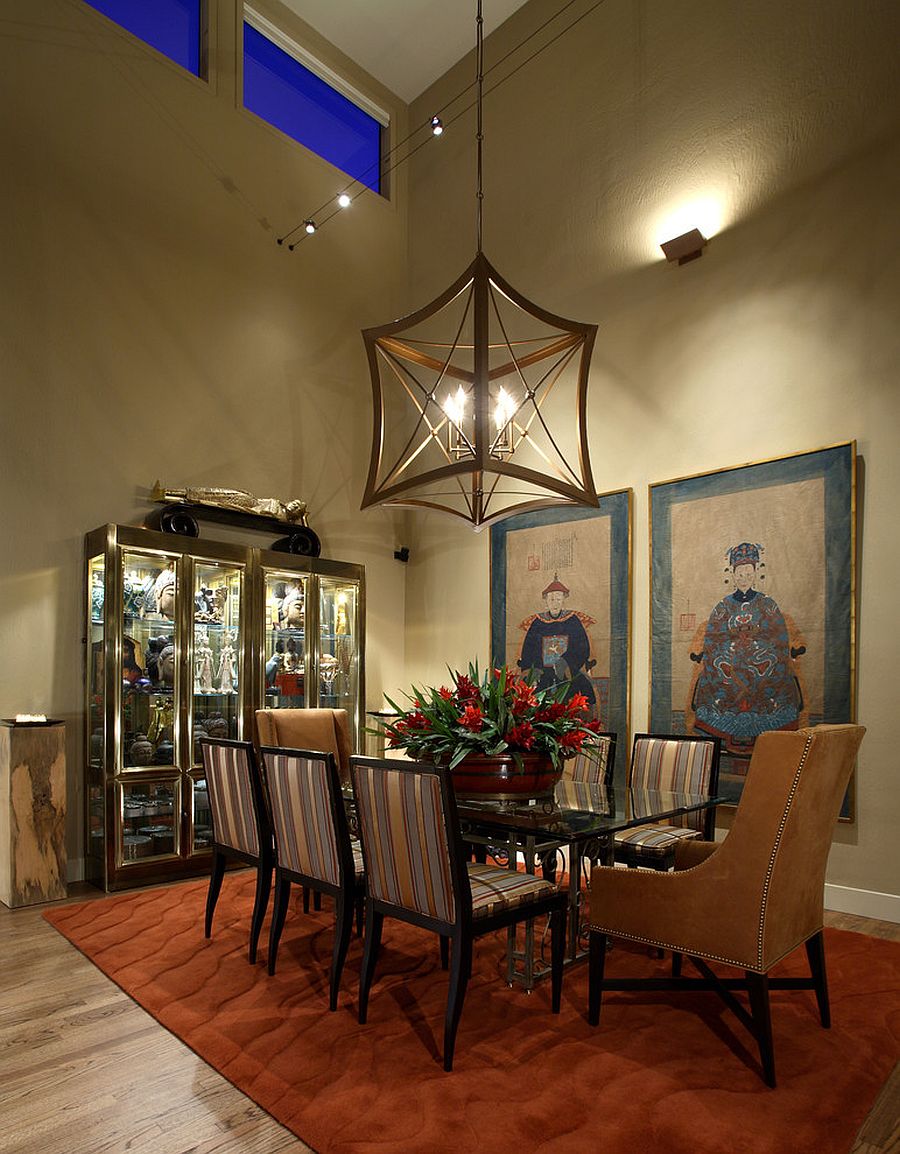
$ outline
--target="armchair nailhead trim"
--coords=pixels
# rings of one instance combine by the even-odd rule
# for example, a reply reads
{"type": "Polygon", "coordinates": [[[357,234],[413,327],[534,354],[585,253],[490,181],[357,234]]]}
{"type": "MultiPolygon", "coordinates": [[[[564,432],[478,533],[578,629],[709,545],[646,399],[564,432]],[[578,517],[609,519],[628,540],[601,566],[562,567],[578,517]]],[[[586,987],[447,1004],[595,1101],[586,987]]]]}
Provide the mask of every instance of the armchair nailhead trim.
{"type": "MultiPolygon", "coordinates": [[[[760,905],[760,914],[757,941],[757,957],[755,966],[751,966],[744,960],[738,960],[710,953],[697,952],[696,956],[764,973],[791,950],[773,960],[768,968],[763,966],[763,950],[768,896],[774,867],[784,830],[811,746],[814,734],[810,733],[807,738],[784,808],[767,868],[760,905]]],[[[624,934],[617,930],[611,930],[599,925],[589,924],[589,929],[628,939],[675,952],[683,952],[682,947],[671,943],[633,934],[624,934]]]]}
{"type": "Polygon", "coordinates": [[[790,790],[779,825],[769,862],[766,874],[760,906],[760,915],[757,942],[757,967],[763,973],[763,952],[768,895],[773,871],[783,833],[813,739],[813,733],[809,732],[790,790]]]}

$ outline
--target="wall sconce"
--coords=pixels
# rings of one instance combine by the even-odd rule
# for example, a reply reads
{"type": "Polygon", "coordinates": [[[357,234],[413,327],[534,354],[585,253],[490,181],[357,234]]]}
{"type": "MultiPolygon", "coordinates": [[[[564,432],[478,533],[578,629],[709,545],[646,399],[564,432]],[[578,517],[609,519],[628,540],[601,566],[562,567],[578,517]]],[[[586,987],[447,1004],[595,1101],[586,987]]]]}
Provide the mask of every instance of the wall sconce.
{"type": "Polygon", "coordinates": [[[668,262],[677,261],[681,265],[701,256],[703,249],[708,242],[701,232],[695,228],[675,238],[662,242],[660,246],[668,262]]]}

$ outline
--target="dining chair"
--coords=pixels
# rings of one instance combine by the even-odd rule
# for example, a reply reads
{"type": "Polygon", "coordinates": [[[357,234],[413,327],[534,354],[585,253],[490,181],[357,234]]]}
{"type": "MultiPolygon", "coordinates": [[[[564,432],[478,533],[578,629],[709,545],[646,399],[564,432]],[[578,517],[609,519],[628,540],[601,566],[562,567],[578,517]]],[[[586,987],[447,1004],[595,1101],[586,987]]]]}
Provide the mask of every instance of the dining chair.
{"type": "Polygon", "coordinates": [[[604,992],[647,989],[715,990],[749,1030],[758,1044],[764,1081],[776,1085],[769,991],[785,989],[814,991],[823,1028],[831,1026],[823,937],[824,871],[835,826],[865,728],[859,725],[819,725],[791,732],[769,731],[757,737],[742,794],[729,831],[723,842],[683,841],[676,848],[675,870],[669,873],[596,867],[592,872],[590,911],[589,1023],[598,1025],[604,992]],[[609,935],[673,951],[676,960],[671,977],[616,979],[605,977],[609,935]],[[769,977],[770,971],[800,945],[805,945],[810,978],[769,977]],[[744,970],[743,978],[724,978],[711,969],[712,962],[744,970]],[[686,955],[702,976],[694,978],[681,977],[679,962],[686,955]],[[733,994],[736,989],[748,993],[748,1009],[733,994]]]}
{"type": "MultiPolygon", "coordinates": [[[[596,757],[580,754],[565,762],[560,781],[564,786],[568,783],[580,783],[588,786],[601,785],[610,788],[613,782],[617,741],[617,734],[613,732],[602,732],[595,734],[599,751],[596,757]]],[[[564,842],[548,840],[535,845],[533,851],[541,866],[543,876],[555,881],[557,864],[564,842]]],[[[581,862],[593,862],[599,860],[599,847],[592,843],[583,847],[580,857],[581,862]]]]}
{"type": "Polygon", "coordinates": [[[262,778],[252,742],[202,737],[199,743],[208,792],[212,830],[212,867],[205,912],[205,937],[210,938],[213,918],[228,859],[256,867],[257,874],[255,896],[250,929],[249,960],[252,965],[256,962],[258,942],[270,894],[275,858],[271,826],[262,778]]]}
{"type": "Polygon", "coordinates": [[[279,942],[284,928],[292,882],[333,898],[335,907],[335,934],[330,975],[329,1010],[336,1011],[339,983],[350,940],[354,913],[365,892],[361,844],[351,839],[339,777],[333,754],[314,751],[263,746],[261,752],[272,820],[275,850],[275,888],[268,957],[268,974],[274,975],[279,942]]]}
{"type": "Polygon", "coordinates": [[[531,918],[549,914],[551,926],[551,1004],[553,1013],[559,1013],[562,983],[567,897],[552,882],[530,875],[482,863],[467,862],[449,769],[429,764],[353,756],[351,770],[365,866],[366,888],[365,938],[359,999],[359,1021],[364,1024],[386,916],[431,930],[450,942],[451,967],[444,1028],[443,1065],[446,1072],[452,1069],[456,1035],[471,969],[474,939],[531,918]]]}
{"type": "MultiPolygon", "coordinates": [[[[718,788],[720,741],[717,736],[636,734],[627,779],[628,786],[635,791],[646,790],[714,795],[718,788]]],[[[615,860],[630,867],[643,866],[658,870],[667,870],[673,867],[676,846],[684,839],[713,838],[715,826],[715,807],[672,817],[661,823],[636,826],[616,834],[614,845],[615,860]]]]}
{"type": "MultiPolygon", "coordinates": [[[[352,750],[348,711],[344,709],[318,708],[303,709],[258,709],[255,714],[257,746],[314,750],[332,754],[338,769],[341,785],[350,788],[349,760],[352,750]]],[[[303,886],[303,910],[309,912],[310,887],[303,886]]],[[[321,909],[321,893],[314,890],[314,908],[321,909]]]]}
{"type": "Polygon", "coordinates": [[[596,757],[581,753],[563,763],[563,770],[561,780],[565,780],[610,786],[613,780],[617,741],[617,734],[613,732],[599,732],[594,735],[598,749],[596,757]]]}
{"type": "Polygon", "coordinates": [[[258,746],[313,750],[331,753],[337,766],[341,783],[346,786],[350,785],[349,761],[353,745],[351,738],[348,712],[344,709],[312,708],[308,709],[260,709],[255,712],[258,746]]]}

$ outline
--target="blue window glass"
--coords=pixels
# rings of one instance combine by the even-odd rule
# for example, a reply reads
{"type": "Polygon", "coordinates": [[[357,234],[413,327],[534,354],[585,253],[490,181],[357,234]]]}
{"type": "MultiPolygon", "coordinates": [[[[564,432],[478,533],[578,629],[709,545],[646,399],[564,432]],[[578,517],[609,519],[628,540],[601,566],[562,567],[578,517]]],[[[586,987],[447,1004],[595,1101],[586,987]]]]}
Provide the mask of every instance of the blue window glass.
{"type": "Polygon", "coordinates": [[[203,63],[201,49],[201,0],[85,0],[88,4],[195,75],[200,76],[203,63]]]}
{"type": "Polygon", "coordinates": [[[300,63],[249,24],[245,23],[243,97],[245,107],[352,177],[375,191],[380,191],[380,156],[381,138],[379,122],[300,63]]]}

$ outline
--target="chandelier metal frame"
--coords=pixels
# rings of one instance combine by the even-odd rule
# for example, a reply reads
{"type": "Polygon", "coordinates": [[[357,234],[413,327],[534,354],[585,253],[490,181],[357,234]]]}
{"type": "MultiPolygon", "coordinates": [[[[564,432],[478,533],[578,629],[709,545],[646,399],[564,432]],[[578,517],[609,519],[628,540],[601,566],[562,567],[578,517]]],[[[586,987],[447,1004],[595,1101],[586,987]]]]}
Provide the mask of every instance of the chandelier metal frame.
{"type": "Polygon", "coordinates": [[[544,309],[518,292],[492,266],[482,250],[482,141],[483,36],[481,2],[477,4],[477,249],[474,261],[446,290],[424,307],[400,319],[363,331],[372,383],[374,416],[370,466],[361,508],[388,505],[441,510],[462,518],[477,528],[518,512],[562,504],[597,507],[600,499],[594,489],[587,434],[587,383],[597,326],[569,320],[544,309]],[[544,412],[546,403],[567,370],[576,372],[574,411],[578,466],[566,458],[544,412]],[[400,451],[385,455],[387,419],[383,374],[406,397],[414,423],[400,451]],[[463,309],[453,335],[436,341],[409,333],[453,304],[463,309]],[[451,416],[451,405],[438,399],[438,388],[461,387],[474,404],[470,432],[451,416]],[[510,336],[509,313],[511,308],[551,329],[538,337],[510,336]],[[512,386],[503,418],[495,417],[496,433],[491,428],[491,385],[497,389],[506,377],[512,386]],[[431,446],[436,446],[443,463],[415,474],[415,463],[431,446]],[[544,462],[541,470],[514,460],[521,447],[544,462]],[[528,380],[525,370],[539,365],[537,380],[528,380]]]}

